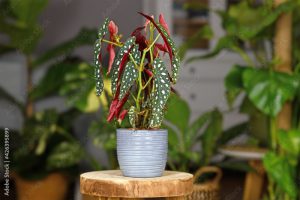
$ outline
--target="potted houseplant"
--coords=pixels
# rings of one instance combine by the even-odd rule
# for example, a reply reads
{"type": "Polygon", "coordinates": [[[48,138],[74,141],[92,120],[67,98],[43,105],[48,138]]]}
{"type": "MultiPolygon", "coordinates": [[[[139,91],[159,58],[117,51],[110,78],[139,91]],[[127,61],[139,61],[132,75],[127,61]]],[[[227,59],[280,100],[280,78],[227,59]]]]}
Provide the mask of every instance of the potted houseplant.
{"type": "Polygon", "coordinates": [[[17,52],[26,61],[23,66],[26,73],[26,78],[25,103],[21,102],[13,96],[4,88],[0,87],[0,99],[8,102],[17,111],[21,113],[24,122],[20,130],[10,130],[12,140],[11,153],[12,178],[15,178],[18,199],[63,199],[66,197],[70,183],[78,172],[78,163],[87,155],[81,145],[74,136],[73,124],[75,119],[80,115],[82,110],[90,109],[86,101],[81,100],[82,93],[89,92],[93,92],[94,86],[93,82],[87,83],[82,86],[81,92],[74,96],[72,86],[78,82],[78,79],[85,71],[90,69],[90,65],[78,58],[68,56],[79,46],[92,44],[96,37],[96,30],[83,29],[76,37],[60,44],[40,55],[36,54],[38,44],[43,34],[44,29],[48,22],[44,24],[39,23],[38,19],[40,14],[47,5],[47,1],[45,0],[38,2],[36,7],[32,7],[32,1],[25,0],[20,3],[10,0],[5,0],[0,2],[0,33],[10,39],[0,43],[0,55],[17,52]],[[55,96],[67,97],[68,108],[60,112],[53,108],[42,110],[35,109],[35,104],[42,101],[55,96]],[[32,80],[35,72],[43,67],[47,67],[44,74],[38,82],[34,85],[32,80]]]}
{"type": "MultiPolygon", "coordinates": [[[[264,144],[269,150],[263,160],[263,164],[266,170],[268,177],[268,194],[265,195],[264,199],[299,199],[299,167],[300,163],[299,142],[300,135],[299,128],[299,115],[300,111],[299,106],[299,90],[300,86],[299,69],[299,44],[294,41],[299,41],[299,12],[295,11],[300,8],[299,1],[287,1],[281,4],[274,6],[274,1],[264,2],[244,1],[229,6],[228,12],[217,12],[220,14],[226,34],[219,40],[214,50],[207,55],[202,55],[189,59],[192,60],[214,56],[224,49],[230,50],[240,54],[244,58],[247,65],[243,66],[238,65],[234,66],[225,79],[225,84],[227,91],[227,96],[230,104],[242,93],[246,96],[241,109],[246,112],[257,119],[264,119],[260,122],[267,122],[267,125],[260,125],[260,128],[264,127],[264,137],[258,136],[265,141],[264,144]],[[273,42],[275,37],[278,40],[276,33],[279,29],[289,29],[290,27],[283,28],[277,24],[286,13],[290,14],[293,26],[291,32],[292,44],[288,44],[292,55],[285,55],[285,59],[282,54],[290,52],[279,51],[278,49],[284,47],[273,42]],[[279,125],[278,120],[278,115],[286,106],[290,106],[292,112],[285,114],[287,125],[285,128],[279,125]],[[278,66],[284,66],[289,69],[278,71],[278,66]],[[290,59],[289,64],[286,64],[286,59],[290,59]]],[[[256,122],[250,121],[250,124],[257,124],[256,122]]]]}
{"type": "Polygon", "coordinates": [[[107,74],[111,75],[111,89],[113,97],[110,107],[107,119],[108,122],[115,120],[121,123],[123,119],[127,116],[131,127],[117,129],[117,154],[120,167],[124,176],[137,177],[156,177],[161,176],[165,168],[167,159],[168,141],[168,135],[167,130],[160,129],[167,101],[171,92],[171,85],[176,83],[180,63],[177,54],[177,50],[168,32],[168,27],[162,15],[159,16],[159,20],[157,23],[153,17],[140,13],[147,20],[145,25],[137,28],[126,41],[122,42],[121,37],[118,33],[118,28],[114,22],[106,18],[98,33],[98,38],[95,43],[94,56],[96,87],[96,91],[97,95],[101,95],[104,86],[102,77],[101,48],[105,42],[108,44],[107,48],[110,54],[110,56],[107,74]],[[172,73],[168,73],[167,64],[162,60],[162,56],[167,53],[170,59],[171,69],[172,73]],[[159,44],[158,39],[162,37],[164,44],[159,44]],[[108,32],[109,34],[109,39],[103,39],[108,32]],[[115,57],[115,48],[120,49],[115,57]]]}

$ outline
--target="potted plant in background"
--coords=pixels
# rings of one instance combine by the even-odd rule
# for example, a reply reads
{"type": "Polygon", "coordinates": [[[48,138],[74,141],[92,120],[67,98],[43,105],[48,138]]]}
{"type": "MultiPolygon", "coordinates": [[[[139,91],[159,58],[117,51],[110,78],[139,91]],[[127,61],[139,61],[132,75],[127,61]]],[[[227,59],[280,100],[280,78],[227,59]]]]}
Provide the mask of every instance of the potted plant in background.
{"type": "Polygon", "coordinates": [[[117,154],[120,167],[124,176],[137,177],[154,177],[161,176],[165,168],[167,159],[168,137],[167,130],[159,129],[162,122],[166,104],[171,91],[171,85],[176,83],[180,63],[177,54],[177,50],[168,32],[168,27],[161,14],[158,23],[150,16],[141,13],[147,20],[145,25],[134,30],[130,37],[125,42],[121,42],[121,38],[118,33],[118,29],[114,22],[106,19],[100,28],[98,34],[98,39],[95,44],[94,56],[96,87],[97,96],[101,94],[104,87],[102,75],[101,50],[103,43],[107,43],[110,55],[108,72],[111,76],[111,89],[113,97],[109,110],[107,121],[117,120],[120,124],[127,114],[131,128],[126,128],[117,129],[117,154]],[[169,55],[172,72],[170,75],[165,62],[161,58],[166,53],[169,55]],[[105,35],[109,32],[110,35],[109,40],[104,39],[105,35]],[[164,44],[157,43],[160,36],[163,40],[164,44]],[[115,48],[120,48],[115,57],[115,48]]]}
{"type": "Polygon", "coordinates": [[[186,171],[194,174],[194,185],[193,192],[189,197],[189,199],[195,199],[199,200],[204,199],[220,199],[221,195],[220,190],[220,180],[222,176],[222,172],[220,167],[227,168],[233,168],[236,170],[241,170],[250,169],[246,162],[239,162],[239,163],[224,159],[214,159],[218,153],[218,148],[227,144],[244,133],[244,131],[248,125],[247,121],[242,123],[229,128],[230,129],[223,130],[223,113],[216,108],[210,111],[208,111],[197,117],[194,121],[190,122],[191,114],[191,110],[186,101],[176,95],[172,95],[170,97],[163,127],[167,128],[169,133],[169,144],[168,167],[173,170],[177,170],[186,171]],[[177,116],[183,116],[180,118],[177,116]]]}
{"type": "Polygon", "coordinates": [[[218,42],[213,51],[206,55],[189,58],[189,61],[211,57],[216,55],[225,49],[240,54],[245,61],[245,66],[235,65],[225,79],[225,84],[227,91],[227,98],[230,105],[243,93],[245,96],[242,104],[240,110],[250,115],[249,125],[255,125],[250,128],[251,132],[256,132],[255,136],[259,139],[259,143],[270,149],[263,159],[263,164],[267,172],[269,180],[268,193],[264,198],[271,199],[295,199],[299,198],[299,160],[300,156],[298,151],[300,134],[299,129],[299,79],[299,44],[295,41],[299,41],[299,13],[295,12],[300,6],[298,1],[288,1],[279,5],[274,7],[273,1],[267,2],[242,1],[229,6],[228,11],[218,11],[222,21],[226,33],[218,42]],[[279,59],[280,55],[273,55],[275,48],[273,39],[276,31],[276,21],[280,18],[283,13],[288,13],[292,13],[293,26],[292,31],[292,41],[294,41],[291,48],[292,56],[291,65],[293,66],[291,72],[287,74],[276,70],[277,66],[282,64],[282,60],[279,59]],[[292,104],[292,118],[289,130],[280,130],[276,124],[276,118],[286,103],[292,104]]]}
{"type": "Polygon", "coordinates": [[[18,108],[24,119],[23,128],[20,130],[11,130],[11,141],[15,144],[11,147],[13,176],[16,182],[18,199],[55,199],[57,200],[66,198],[69,184],[75,180],[73,178],[79,173],[78,168],[79,162],[85,157],[92,160],[74,136],[73,124],[75,120],[82,112],[91,109],[89,99],[94,97],[82,100],[85,93],[93,93],[94,85],[92,80],[80,86],[81,89],[74,94],[73,86],[77,84],[83,74],[90,70],[90,65],[78,58],[72,58],[69,56],[78,46],[93,44],[97,34],[95,30],[90,30],[84,29],[74,38],[56,46],[38,57],[34,57],[39,42],[44,31],[42,25],[37,21],[40,14],[47,5],[47,0],[43,1],[35,2],[37,6],[32,7],[32,1],[25,0],[21,2],[10,0],[1,1],[0,12],[0,32],[10,39],[5,43],[0,43],[0,51],[2,55],[11,52],[17,52],[26,59],[25,71],[27,76],[26,91],[26,98],[25,103],[21,102],[0,86],[0,98],[7,101],[18,108]],[[51,108],[40,111],[34,109],[36,103],[54,96],[60,96],[67,97],[67,102],[69,106],[66,110],[59,112],[55,109],[51,108]],[[35,86],[32,79],[35,72],[43,67],[47,67],[45,73],[35,86]]]}

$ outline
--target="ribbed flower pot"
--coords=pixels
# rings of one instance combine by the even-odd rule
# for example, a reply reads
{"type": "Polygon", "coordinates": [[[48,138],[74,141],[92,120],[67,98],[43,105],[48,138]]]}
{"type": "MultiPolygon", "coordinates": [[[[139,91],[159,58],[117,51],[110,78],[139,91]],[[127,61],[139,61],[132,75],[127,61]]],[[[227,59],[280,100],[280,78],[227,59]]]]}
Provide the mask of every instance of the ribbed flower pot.
{"type": "Polygon", "coordinates": [[[166,165],[167,160],[168,142],[168,134],[167,130],[141,130],[121,129],[117,129],[117,155],[120,168],[124,176],[130,177],[143,178],[157,177],[162,176],[164,170],[166,165]]]}

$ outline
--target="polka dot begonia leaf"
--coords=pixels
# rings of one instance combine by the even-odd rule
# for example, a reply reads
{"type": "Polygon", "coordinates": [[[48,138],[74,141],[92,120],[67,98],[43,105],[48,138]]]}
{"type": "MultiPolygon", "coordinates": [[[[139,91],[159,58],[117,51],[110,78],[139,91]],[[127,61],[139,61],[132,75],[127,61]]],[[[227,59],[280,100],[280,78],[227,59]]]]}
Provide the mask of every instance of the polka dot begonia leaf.
{"type": "Polygon", "coordinates": [[[156,27],[156,28],[162,37],[168,49],[168,53],[170,58],[172,69],[172,73],[173,73],[171,77],[174,84],[176,83],[179,69],[180,65],[180,60],[178,56],[177,57],[178,51],[174,42],[166,30],[163,26],[163,25],[158,22],[154,22],[156,21],[151,17],[142,13],[139,13],[143,16],[153,23],[152,24],[156,27]]]}
{"type": "Polygon", "coordinates": [[[128,112],[129,122],[133,129],[134,128],[136,127],[135,120],[136,122],[136,108],[133,106],[131,106],[128,112]]]}
{"type": "Polygon", "coordinates": [[[177,82],[179,68],[180,66],[180,60],[178,56],[178,51],[176,47],[174,42],[169,35],[162,25],[158,23],[158,27],[166,39],[171,48],[173,56],[172,57],[170,56],[172,68],[172,74],[171,79],[172,77],[172,82],[175,83],[177,82]]]}
{"type": "Polygon", "coordinates": [[[101,43],[99,39],[97,40],[96,41],[94,47],[94,58],[95,72],[95,76],[94,74],[96,81],[96,93],[99,97],[100,96],[102,92],[104,87],[102,74],[101,73],[101,68],[102,66],[100,61],[99,60],[99,56],[101,49],[101,43]]]}
{"type": "Polygon", "coordinates": [[[136,69],[134,64],[133,61],[130,61],[126,64],[124,72],[122,76],[121,83],[120,98],[123,98],[125,94],[126,94],[138,77],[138,70],[136,69]]]}
{"type": "Polygon", "coordinates": [[[149,123],[150,128],[155,128],[160,127],[161,124],[163,119],[164,108],[170,94],[170,91],[171,85],[166,67],[162,60],[160,58],[156,58],[153,63],[154,79],[154,90],[151,94],[151,107],[152,111],[150,119],[150,125],[149,123]]]}
{"type": "Polygon", "coordinates": [[[108,30],[109,19],[107,18],[106,18],[102,26],[99,28],[98,33],[98,38],[95,43],[94,46],[94,61],[95,71],[94,75],[96,80],[96,92],[97,96],[100,96],[102,92],[104,87],[103,78],[101,72],[102,65],[100,61],[99,57],[101,50],[101,41],[103,37],[107,34],[108,30]]]}
{"type": "Polygon", "coordinates": [[[137,65],[139,65],[141,61],[141,54],[139,50],[139,45],[135,44],[130,53],[132,54],[133,59],[137,65]]]}
{"type": "Polygon", "coordinates": [[[120,77],[122,72],[121,69],[122,66],[121,65],[125,64],[126,60],[125,62],[123,59],[129,52],[131,48],[135,41],[135,37],[130,37],[124,44],[120,49],[115,59],[112,67],[111,84],[111,89],[114,96],[115,94],[117,89],[119,78],[120,77]]]}
{"type": "Polygon", "coordinates": [[[98,33],[98,38],[101,40],[108,32],[108,26],[110,21],[107,17],[104,21],[103,25],[99,28],[98,33]]]}
{"type": "Polygon", "coordinates": [[[177,54],[175,54],[172,60],[172,73],[171,78],[173,83],[175,84],[177,82],[179,69],[180,65],[180,60],[177,54]]]}

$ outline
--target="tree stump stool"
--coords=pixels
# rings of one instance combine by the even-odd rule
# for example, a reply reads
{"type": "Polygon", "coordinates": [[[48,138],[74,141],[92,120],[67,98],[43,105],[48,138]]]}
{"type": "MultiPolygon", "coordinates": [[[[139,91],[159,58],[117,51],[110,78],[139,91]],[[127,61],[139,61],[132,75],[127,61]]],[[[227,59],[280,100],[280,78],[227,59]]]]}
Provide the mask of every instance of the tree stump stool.
{"type": "Polygon", "coordinates": [[[153,198],[165,198],[171,200],[183,200],[188,195],[192,193],[193,189],[193,175],[188,173],[171,171],[165,171],[162,177],[148,178],[138,178],[124,177],[120,170],[109,170],[107,171],[98,171],[81,174],[80,179],[80,191],[83,196],[83,200],[123,200],[128,199],[132,200],[136,199],[153,198]]]}

